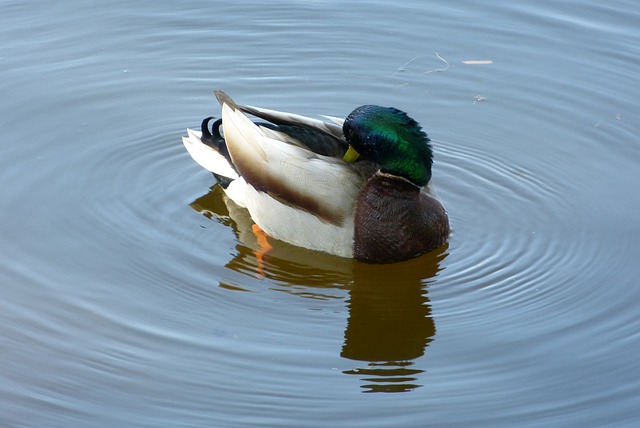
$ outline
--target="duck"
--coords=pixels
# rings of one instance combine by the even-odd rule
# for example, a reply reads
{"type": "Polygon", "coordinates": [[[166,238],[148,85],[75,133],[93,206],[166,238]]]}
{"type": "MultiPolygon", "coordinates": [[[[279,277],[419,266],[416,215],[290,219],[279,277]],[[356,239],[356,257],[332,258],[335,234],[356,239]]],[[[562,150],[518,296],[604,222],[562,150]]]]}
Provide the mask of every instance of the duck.
{"type": "Polygon", "coordinates": [[[363,105],[354,109],[345,119],[325,115],[318,119],[270,109],[238,104],[223,91],[215,90],[215,95],[221,107],[221,117],[208,116],[202,121],[200,131],[189,129],[182,139],[184,146],[195,162],[212,173],[228,198],[248,211],[257,228],[270,237],[296,246],[375,264],[392,263],[408,260],[439,248],[447,242],[450,232],[448,216],[434,189],[432,181],[433,150],[429,138],[420,125],[405,112],[396,108],[376,105],[363,105]]]}

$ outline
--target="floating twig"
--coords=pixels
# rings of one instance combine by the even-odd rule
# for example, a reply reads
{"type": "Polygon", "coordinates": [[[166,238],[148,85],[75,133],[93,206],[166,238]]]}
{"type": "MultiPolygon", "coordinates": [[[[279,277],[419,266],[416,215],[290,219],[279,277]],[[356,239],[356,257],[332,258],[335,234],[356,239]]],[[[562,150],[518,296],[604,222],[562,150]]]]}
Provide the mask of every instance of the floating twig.
{"type": "Polygon", "coordinates": [[[440,54],[436,52],[435,54],[438,59],[439,59],[446,64],[446,67],[444,68],[439,68],[425,71],[423,74],[427,74],[435,72],[442,72],[448,70],[450,66],[448,61],[447,61],[439,55],[440,54]]]}
{"type": "Polygon", "coordinates": [[[418,59],[422,57],[420,56],[416,56],[410,60],[402,66],[397,69],[397,72],[404,72],[408,66],[414,62],[418,59]]]}
{"type": "Polygon", "coordinates": [[[493,61],[491,60],[465,60],[467,61],[462,61],[463,64],[470,65],[486,65],[493,64],[493,61]]]}

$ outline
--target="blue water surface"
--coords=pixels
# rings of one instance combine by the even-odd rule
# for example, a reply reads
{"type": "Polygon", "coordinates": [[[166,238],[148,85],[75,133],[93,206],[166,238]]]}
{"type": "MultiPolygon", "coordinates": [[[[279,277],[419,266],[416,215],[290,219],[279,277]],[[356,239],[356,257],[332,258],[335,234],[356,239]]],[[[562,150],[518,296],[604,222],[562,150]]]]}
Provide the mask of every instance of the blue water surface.
{"type": "Polygon", "coordinates": [[[640,425],[639,247],[640,82],[636,68],[640,54],[640,11],[632,1],[404,2],[270,1],[97,2],[3,1],[0,34],[0,201],[0,425],[10,427],[391,427],[634,427],[640,425]],[[396,265],[372,266],[272,242],[275,248],[262,259],[246,213],[229,204],[210,174],[196,165],[182,147],[181,136],[206,116],[220,114],[212,90],[224,89],[239,102],[310,115],[344,116],[364,103],[397,106],[418,120],[431,136],[435,151],[434,180],[452,222],[450,244],[431,254],[396,265]]]}

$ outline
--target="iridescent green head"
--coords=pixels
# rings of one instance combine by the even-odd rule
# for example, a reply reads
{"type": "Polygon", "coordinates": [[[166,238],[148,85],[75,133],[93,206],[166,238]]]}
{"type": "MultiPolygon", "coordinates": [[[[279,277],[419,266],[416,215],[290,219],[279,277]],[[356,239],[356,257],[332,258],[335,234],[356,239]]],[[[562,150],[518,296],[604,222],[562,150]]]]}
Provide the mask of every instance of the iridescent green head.
{"type": "Polygon", "coordinates": [[[355,109],[346,119],[343,126],[343,132],[347,141],[363,158],[368,159],[380,165],[383,172],[403,177],[418,186],[424,186],[430,181],[433,157],[429,139],[418,123],[404,112],[395,108],[372,105],[365,105],[355,109]]]}

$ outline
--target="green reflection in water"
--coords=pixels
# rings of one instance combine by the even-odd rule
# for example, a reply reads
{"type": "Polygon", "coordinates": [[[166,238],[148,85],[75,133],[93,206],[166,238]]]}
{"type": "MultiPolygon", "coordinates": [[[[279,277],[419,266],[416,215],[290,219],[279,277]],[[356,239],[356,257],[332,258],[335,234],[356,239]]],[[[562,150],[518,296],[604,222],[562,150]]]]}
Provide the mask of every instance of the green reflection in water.
{"type": "MultiPolygon", "coordinates": [[[[324,300],[344,298],[344,291],[348,292],[347,302],[349,313],[341,355],[345,359],[362,362],[361,366],[342,372],[361,378],[363,392],[406,392],[422,386],[419,377],[423,370],[412,368],[415,359],[423,356],[436,331],[427,294],[427,287],[439,270],[439,264],[447,255],[447,245],[431,253],[409,261],[388,265],[371,265],[299,248],[273,239],[268,240],[273,247],[262,263],[256,255],[261,250],[251,229],[253,222],[246,211],[229,201],[217,185],[211,191],[191,204],[195,210],[210,218],[214,218],[232,227],[239,241],[235,255],[226,265],[229,269],[255,277],[269,279],[273,289],[311,299],[324,300]]],[[[250,291],[238,285],[220,283],[221,287],[238,291],[250,291]]]]}

